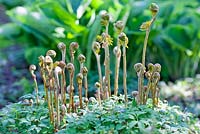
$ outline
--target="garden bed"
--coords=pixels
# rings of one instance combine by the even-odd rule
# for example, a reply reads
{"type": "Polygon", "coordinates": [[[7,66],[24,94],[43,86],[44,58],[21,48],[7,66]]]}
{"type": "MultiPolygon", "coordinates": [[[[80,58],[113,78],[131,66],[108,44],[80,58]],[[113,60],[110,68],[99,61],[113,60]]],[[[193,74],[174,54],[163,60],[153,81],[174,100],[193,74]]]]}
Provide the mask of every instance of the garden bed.
{"type": "MultiPolygon", "coordinates": [[[[153,108],[150,98],[147,105],[138,105],[135,103],[135,99],[129,98],[129,103],[125,108],[124,101],[124,97],[122,96],[117,97],[115,96],[103,102],[101,107],[99,106],[97,101],[95,98],[91,98],[87,108],[83,109],[77,109],[77,113],[67,113],[64,115],[60,130],[56,133],[64,133],[68,134],[77,133],[102,133],[116,133],[134,133],[138,134],[151,132],[154,133],[194,133],[198,134],[200,131],[200,127],[198,119],[194,118],[193,114],[181,111],[180,107],[176,106],[169,106],[167,102],[160,102],[158,108],[153,108]]],[[[22,101],[7,106],[1,110],[0,115],[0,129],[2,133],[52,133],[56,131],[51,124],[49,120],[47,105],[43,100],[38,107],[35,103],[31,104],[30,98],[35,97],[30,95],[24,96],[22,101]]],[[[85,103],[83,107],[86,107],[85,103]]],[[[78,99],[77,96],[74,98],[78,99]]]]}

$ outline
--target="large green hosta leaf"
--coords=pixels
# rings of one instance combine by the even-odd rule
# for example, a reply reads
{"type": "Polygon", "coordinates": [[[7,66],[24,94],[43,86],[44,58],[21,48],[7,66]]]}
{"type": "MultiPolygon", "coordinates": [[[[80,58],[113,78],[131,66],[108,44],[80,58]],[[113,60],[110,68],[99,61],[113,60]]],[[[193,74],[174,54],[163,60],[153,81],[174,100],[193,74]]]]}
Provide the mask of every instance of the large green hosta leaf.
{"type": "Polygon", "coordinates": [[[37,65],[38,63],[38,57],[41,55],[45,55],[45,54],[47,50],[47,48],[41,47],[31,47],[33,48],[28,48],[25,53],[25,58],[27,59],[29,64],[33,64],[37,65]]]}
{"type": "Polygon", "coordinates": [[[52,26],[51,22],[42,14],[40,12],[36,11],[30,11],[32,10],[26,7],[17,7],[13,9],[7,12],[7,13],[11,18],[11,19],[23,28],[30,33],[31,33],[37,37],[39,39],[45,43],[47,43],[48,39],[52,37],[50,33],[55,29],[55,26],[52,26]]]}
{"type": "Polygon", "coordinates": [[[171,46],[172,48],[177,49],[183,51],[185,51],[190,48],[190,42],[188,42],[192,39],[190,38],[191,30],[187,27],[186,27],[183,25],[171,25],[165,29],[163,35],[163,39],[167,41],[171,46]]]}

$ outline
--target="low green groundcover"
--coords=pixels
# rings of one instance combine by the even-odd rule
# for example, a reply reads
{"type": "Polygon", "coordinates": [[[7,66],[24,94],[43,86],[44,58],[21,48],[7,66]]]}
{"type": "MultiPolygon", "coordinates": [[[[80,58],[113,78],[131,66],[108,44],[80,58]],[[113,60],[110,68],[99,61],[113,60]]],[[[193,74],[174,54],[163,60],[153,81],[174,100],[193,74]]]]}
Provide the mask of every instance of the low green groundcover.
{"type": "MultiPolygon", "coordinates": [[[[104,101],[101,107],[98,104],[95,98],[90,99],[88,106],[85,110],[78,109],[76,113],[66,114],[63,120],[61,129],[56,133],[63,134],[63,133],[70,134],[80,134],[84,133],[88,134],[102,134],[106,133],[113,134],[140,134],[145,133],[160,134],[158,133],[167,134],[175,133],[179,134],[181,133],[188,134],[196,134],[200,133],[200,127],[198,119],[194,117],[191,113],[182,112],[178,106],[169,106],[166,101],[165,103],[160,101],[159,107],[154,109],[150,99],[147,105],[142,105],[138,106],[134,99],[129,98],[130,100],[127,106],[124,105],[123,101],[123,95],[118,97],[112,97],[108,100],[104,101]]],[[[31,105],[27,102],[21,101],[20,102],[8,105],[0,111],[0,132],[5,134],[10,133],[30,134],[40,133],[44,134],[49,133],[54,133],[53,126],[50,124],[49,119],[48,111],[46,103],[40,102],[40,105],[32,104],[31,105]]]]}

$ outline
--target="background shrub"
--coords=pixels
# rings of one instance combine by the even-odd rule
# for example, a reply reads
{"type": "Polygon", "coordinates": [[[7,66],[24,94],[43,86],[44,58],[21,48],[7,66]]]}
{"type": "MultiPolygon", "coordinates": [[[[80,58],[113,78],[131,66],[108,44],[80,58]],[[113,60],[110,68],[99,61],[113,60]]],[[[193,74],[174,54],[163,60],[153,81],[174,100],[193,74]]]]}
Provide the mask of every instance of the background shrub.
{"type": "MultiPolygon", "coordinates": [[[[149,19],[150,13],[147,7],[152,1],[139,1],[127,0],[115,1],[109,0],[105,1],[101,0],[83,0],[69,1],[71,0],[64,1],[60,0],[56,1],[51,0],[35,1],[30,0],[28,1],[19,1],[15,3],[11,3],[6,0],[0,0],[6,5],[9,10],[7,12],[12,21],[10,24],[7,24],[0,27],[3,31],[2,37],[8,38],[16,40],[18,37],[23,38],[24,36],[29,39],[24,42],[26,48],[25,55],[28,63],[34,63],[39,55],[44,53],[47,48],[55,49],[57,43],[61,41],[68,45],[72,41],[77,41],[80,45],[82,53],[86,54],[87,60],[87,66],[93,70],[97,69],[90,65],[95,59],[90,48],[96,36],[100,31],[99,12],[102,10],[107,10],[112,16],[112,21],[123,20],[126,24],[125,32],[129,38],[129,46],[127,58],[129,70],[131,72],[133,64],[139,61],[143,43],[144,33],[138,30],[142,22],[149,19]],[[21,37],[22,33],[25,35],[21,37]]],[[[160,9],[158,19],[154,25],[150,36],[148,52],[150,56],[148,57],[147,61],[159,62],[163,66],[162,77],[165,80],[169,79],[174,80],[181,77],[193,76],[200,71],[199,66],[200,48],[198,44],[200,37],[200,31],[197,27],[200,22],[200,14],[198,8],[200,4],[198,0],[186,1],[181,1],[176,0],[172,1],[165,1],[155,0],[153,1],[159,3],[160,9]]],[[[112,24],[109,27],[110,34],[116,37],[112,24]]],[[[116,40],[114,40],[114,47],[116,44],[116,40]]],[[[130,74],[135,76],[135,72],[130,74]]]]}

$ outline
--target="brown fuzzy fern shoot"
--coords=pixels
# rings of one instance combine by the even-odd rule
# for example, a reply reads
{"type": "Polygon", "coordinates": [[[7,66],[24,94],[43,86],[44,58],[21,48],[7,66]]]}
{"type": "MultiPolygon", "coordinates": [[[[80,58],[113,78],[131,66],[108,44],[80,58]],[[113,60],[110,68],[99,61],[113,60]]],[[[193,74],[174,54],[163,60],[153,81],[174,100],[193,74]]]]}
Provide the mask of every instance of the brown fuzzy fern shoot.
{"type": "Polygon", "coordinates": [[[56,66],[54,70],[55,77],[56,89],[56,95],[55,93],[56,97],[55,95],[56,100],[55,98],[56,113],[56,118],[57,116],[56,121],[56,128],[59,128],[60,124],[60,102],[59,104],[60,98],[59,100],[60,96],[59,98],[60,83],[59,78],[59,74],[62,74],[62,69],[58,66],[56,66]]]}
{"type": "Polygon", "coordinates": [[[159,10],[159,8],[157,4],[153,3],[150,5],[150,10],[152,13],[152,19],[149,21],[143,22],[141,26],[140,25],[140,30],[142,31],[146,31],[146,34],[144,42],[143,50],[142,59],[142,63],[144,67],[145,65],[145,61],[146,51],[148,40],[149,35],[151,28],[151,27],[153,24],[156,18],[157,14],[159,10]]]}
{"type": "Polygon", "coordinates": [[[147,93],[144,93],[149,91],[148,87],[147,85],[147,90],[145,91],[144,87],[143,83],[144,85],[144,75],[146,71],[145,64],[146,51],[147,47],[148,39],[151,27],[155,20],[158,12],[159,10],[159,8],[157,4],[153,3],[150,6],[150,10],[152,14],[152,19],[149,21],[142,23],[141,27],[140,25],[140,30],[142,31],[146,31],[146,34],[144,42],[142,57],[142,65],[141,65],[137,63],[134,67],[138,75],[138,87],[139,101],[138,99],[140,105],[141,104],[145,104],[146,98],[147,93]]]}
{"type": "Polygon", "coordinates": [[[95,55],[97,62],[98,71],[99,77],[100,89],[102,93],[104,92],[103,87],[102,89],[103,81],[101,69],[100,60],[100,53],[99,55],[100,51],[100,46],[99,42],[94,42],[92,46],[92,49],[95,55]]]}
{"type": "Polygon", "coordinates": [[[60,51],[61,51],[62,57],[62,61],[65,62],[66,50],[66,45],[62,42],[60,42],[57,46],[60,51]]]}
{"type": "Polygon", "coordinates": [[[45,99],[48,103],[48,90],[46,84],[46,77],[45,70],[44,59],[44,55],[43,57],[42,55],[38,57],[39,61],[40,70],[40,74],[42,78],[44,86],[45,95],[45,99]]]}
{"type": "Polygon", "coordinates": [[[35,69],[36,71],[36,66],[34,65],[30,65],[29,70],[31,74],[34,81],[35,87],[36,98],[36,102],[37,106],[39,103],[38,90],[37,79],[35,74],[34,73],[35,69]]]}
{"type": "Polygon", "coordinates": [[[47,55],[47,57],[46,55],[44,59],[45,69],[46,74],[47,72],[46,77],[46,88],[47,88],[49,92],[48,93],[48,98],[49,96],[48,101],[48,105],[49,109],[50,117],[51,122],[54,124],[54,117],[53,102],[52,91],[50,89],[50,84],[52,76],[53,66],[53,61],[51,57],[47,55]]]}
{"type": "Polygon", "coordinates": [[[115,73],[114,88],[114,95],[116,95],[117,97],[118,91],[118,86],[119,72],[120,64],[121,54],[121,50],[119,40],[119,34],[123,31],[124,27],[124,25],[122,21],[116,21],[118,22],[114,23],[114,27],[118,35],[117,41],[117,45],[118,46],[114,47],[113,52],[116,58],[115,63],[115,73]]]}
{"type": "Polygon", "coordinates": [[[119,74],[120,63],[121,55],[121,50],[117,45],[115,48],[114,46],[113,52],[116,58],[115,63],[115,72],[114,87],[114,95],[116,95],[117,97],[118,92],[118,88],[119,74]]]}
{"type": "Polygon", "coordinates": [[[88,98],[88,86],[87,75],[88,71],[87,67],[84,66],[81,71],[81,72],[83,75],[84,82],[85,94],[85,98],[88,98]]]}
{"type": "Polygon", "coordinates": [[[66,105],[66,85],[65,70],[66,64],[65,60],[66,52],[66,45],[62,42],[60,42],[57,46],[60,51],[61,51],[62,57],[62,61],[59,62],[59,66],[62,68],[62,72],[61,79],[62,80],[61,85],[61,96],[62,104],[66,105]]]}
{"type": "Polygon", "coordinates": [[[105,58],[104,62],[105,68],[105,80],[107,84],[106,86],[107,86],[109,94],[110,97],[111,95],[110,80],[110,61],[109,46],[110,45],[112,44],[112,39],[108,33],[108,30],[110,18],[109,14],[105,11],[106,12],[102,12],[101,17],[101,24],[103,27],[104,25],[106,29],[104,33],[103,32],[101,36],[102,38],[102,44],[105,51],[105,58]]]}
{"type": "Polygon", "coordinates": [[[96,81],[95,86],[97,89],[97,99],[99,103],[100,107],[101,105],[101,95],[100,88],[100,84],[101,83],[97,82],[96,81]]]}
{"type": "Polygon", "coordinates": [[[82,73],[78,73],[76,77],[77,82],[78,86],[79,98],[79,102],[81,110],[83,107],[82,101],[83,103],[82,98],[82,85],[83,77],[82,73]]]}
{"type": "Polygon", "coordinates": [[[70,51],[71,63],[74,64],[74,55],[76,51],[79,47],[78,43],[76,42],[72,42],[70,45],[70,51]]]}
{"type": "Polygon", "coordinates": [[[82,54],[81,53],[78,57],[78,59],[80,66],[80,73],[84,65],[86,59],[84,55],[82,54]]]}
{"type": "Polygon", "coordinates": [[[58,66],[62,69],[61,72],[61,96],[62,104],[66,105],[66,82],[65,73],[66,63],[64,61],[60,61],[58,64],[58,66]]]}
{"type": "Polygon", "coordinates": [[[70,77],[70,81],[69,92],[70,92],[69,95],[70,96],[69,107],[68,112],[70,112],[72,108],[72,112],[73,111],[75,110],[74,101],[74,95],[73,97],[74,93],[74,88],[73,84],[74,74],[75,68],[74,70],[74,65],[72,63],[68,63],[66,67],[69,72],[70,77]]]}
{"type": "Polygon", "coordinates": [[[126,33],[121,32],[123,33],[120,33],[119,37],[119,41],[120,43],[118,44],[122,45],[123,51],[123,84],[125,99],[126,104],[128,102],[127,91],[127,87],[126,80],[127,76],[126,65],[126,48],[128,48],[127,43],[128,45],[128,39],[126,35],[124,34],[126,33]]]}

